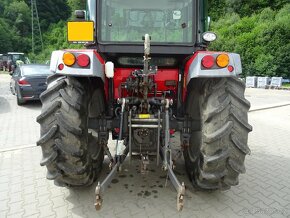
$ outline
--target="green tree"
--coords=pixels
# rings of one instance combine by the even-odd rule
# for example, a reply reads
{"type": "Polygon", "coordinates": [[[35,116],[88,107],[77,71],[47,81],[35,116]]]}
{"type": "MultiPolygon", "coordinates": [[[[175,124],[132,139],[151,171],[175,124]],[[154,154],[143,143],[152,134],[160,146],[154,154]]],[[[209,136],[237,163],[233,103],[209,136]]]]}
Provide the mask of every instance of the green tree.
{"type": "Polygon", "coordinates": [[[72,12],[74,12],[76,10],[85,10],[86,8],[86,0],[67,0],[67,2],[72,12]]]}
{"type": "MultiPolygon", "coordinates": [[[[70,16],[71,12],[66,0],[37,0],[37,5],[40,22],[41,28],[42,30],[46,31],[50,25],[51,24],[56,23],[62,20],[66,20],[70,16]]],[[[31,8],[31,0],[25,0],[25,1],[31,8]]]]}
{"type": "Polygon", "coordinates": [[[269,7],[270,8],[274,10],[279,10],[283,7],[288,3],[289,3],[289,0],[209,0],[209,13],[213,20],[217,20],[225,16],[229,13],[236,13],[240,15],[241,17],[250,16],[255,13],[259,13],[264,9],[269,7]]]}
{"type": "Polygon", "coordinates": [[[12,41],[10,40],[8,40],[12,38],[12,34],[13,34],[10,29],[9,26],[4,19],[0,18],[0,53],[5,53],[13,48],[12,45],[12,41]]]}
{"type": "Polygon", "coordinates": [[[290,77],[290,60],[289,56],[290,38],[289,40],[290,32],[290,4],[287,4],[277,12],[269,8],[264,9],[261,13],[253,14],[252,16],[240,18],[240,16],[234,13],[226,15],[226,16],[218,21],[213,23],[213,28],[217,33],[219,37],[217,41],[212,44],[211,48],[216,50],[234,52],[241,54],[244,72],[244,75],[261,75],[290,77]]]}
{"type": "Polygon", "coordinates": [[[20,37],[21,36],[26,36],[30,34],[31,30],[31,13],[29,8],[27,4],[23,1],[14,1],[5,8],[4,12],[4,16],[10,24],[11,25],[15,27],[20,37]]]}

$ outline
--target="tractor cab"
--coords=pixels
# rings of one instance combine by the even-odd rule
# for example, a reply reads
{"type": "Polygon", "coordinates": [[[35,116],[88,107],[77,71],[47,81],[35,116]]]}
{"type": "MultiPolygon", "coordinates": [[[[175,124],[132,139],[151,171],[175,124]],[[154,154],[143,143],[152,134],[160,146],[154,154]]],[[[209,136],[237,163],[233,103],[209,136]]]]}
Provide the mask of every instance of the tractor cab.
{"type": "Polygon", "coordinates": [[[123,1],[109,0],[102,0],[99,5],[97,26],[98,32],[97,39],[99,44],[134,44],[138,45],[143,43],[142,38],[145,34],[149,34],[152,38],[152,42],[157,45],[175,45],[173,44],[193,45],[195,41],[194,33],[196,32],[196,25],[193,18],[193,0],[179,1],[171,1],[167,0],[157,1],[152,0],[146,1],[141,1],[127,0],[123,1]]]}
{"type": "MultiPolygon", "coordinates": [[[[175,64],[193,53],[203,42],[202,37],[202,33],[206,31],[208,24],[207,25],[206,1],[182,0],[162,0],[158,1],[150,0],[146,1],[138,0],[88,0],[87,5],[87,9],[82,16],[77,16],[77,18],[93,22],[91,28],[94,28],[94,39],[86,40],[95,42],[87,46],[93,48],[98,47],[99,53],[111,60],[113,59],[122,66],[127,59],[116,60],[116,56],[132,56],[136,57],[138,53],[141,57],[144,52],[143,43],[144,34],[149,34],[151,38],[151,53],[152,57],[159,56],[168,56],[177,58],[175,64]]],[[[74,42],[87,41],[81,40],[69,40],[74,42]]],[[[138,64],[141,60],[135,60],[138,64]]],[[[86,25],[83,21],[82,25],[86,25]]]]}
{"type": "Polygon", "coordinates": [[[30,64],[30,60],[28,58],[24,53],[14,52],[8,52],[7,55],[8,58],[7,63],[7,67],[9,72],[13,72],[15,68],[19,65],[24,64],[30,64]]]}

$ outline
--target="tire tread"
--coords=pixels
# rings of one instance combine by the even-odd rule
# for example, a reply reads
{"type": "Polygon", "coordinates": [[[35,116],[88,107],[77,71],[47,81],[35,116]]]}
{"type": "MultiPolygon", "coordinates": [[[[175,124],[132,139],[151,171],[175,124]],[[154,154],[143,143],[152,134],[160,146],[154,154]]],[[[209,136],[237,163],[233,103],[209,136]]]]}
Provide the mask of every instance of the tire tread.
{"type": "MultiPolygon", "coordinates": [[[[244,98],[245,85],[237,78],[218,78],[214,79],[194,80],[192,87],[201,87],[200,91],[194,90],[189,93],[188,99],[198,98],[200,105],[199,109],[201,129],[199,131],[201,135],[199,144],[200,148],[200,152],[198,158],[193,161],[190,157],[195,155],[191,152],[197,149],[185,149],[184,156],[187,170],[194,186],[200,189],[213,190],[220,189],[224,190],[239,183],[238,175],[246,172],[244,162],[245,156],[251,152],[247,144],[248,133],[252,131],[252,127],[248,122],[247,114],[250,107],[250,102],[244,98]],[[203,85],[198,84],[203,83],[203,85]]],[[[193,105],[187,104],[187,111],[192,111],[193,105]]],[[[196,143],[189,146],[197,146],[196,143]]]]}
{"type": "Polygon", "coordinates": [[[104,156],[103,149],[95,143],[91,144],[89,135],[86,128],[87,124],[89,95],[88,90],[76,78],[53,75],[48,79],[49,83],[54,83],[40,97],[43,105],[41,114],[37,119],[41,126],[41,136],[37,143],[42,149],[43,157],[40,164],[47,167],[47,179],[54,180],[55,185],[72,187],[77,186],[86,186],[90,185],[96,180],[98,173],[101,169],[104,156]],[[92,157],[90,145],[94,147],[96,153],[93,161],[92,157]]]}

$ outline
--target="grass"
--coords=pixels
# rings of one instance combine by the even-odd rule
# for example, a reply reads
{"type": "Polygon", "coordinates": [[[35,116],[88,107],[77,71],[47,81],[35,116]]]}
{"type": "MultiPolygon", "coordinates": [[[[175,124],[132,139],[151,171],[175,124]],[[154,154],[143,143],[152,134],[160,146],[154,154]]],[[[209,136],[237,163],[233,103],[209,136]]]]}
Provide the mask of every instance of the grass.
{"type": "Polygon", "coordinates": [[[282,87],[285,88],[290,88],[290,83],[286,83],[288,84],[283,84],[282,87]]]}

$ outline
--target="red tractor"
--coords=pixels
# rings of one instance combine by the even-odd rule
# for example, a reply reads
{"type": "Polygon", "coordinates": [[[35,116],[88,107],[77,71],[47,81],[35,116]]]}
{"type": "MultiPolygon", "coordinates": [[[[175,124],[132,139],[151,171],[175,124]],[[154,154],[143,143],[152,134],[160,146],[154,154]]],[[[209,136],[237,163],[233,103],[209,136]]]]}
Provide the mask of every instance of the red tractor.
{"type": "Polygon", "coordinates": [[[8,59],[6,54],[2,55],[4,54],[0,54],[0,71],[5,71],[7,68],[7,61],[8,59]]]}
{"type": "Polygon", "coordinates": [[[178,181],[173,171],[174,165],[170,133],[180,132],[180,148],[183,152],[187,172],[194,186],[206,190],[226,189],[238,184],[238,175],[245,172],[244,157],[251,152],[247,144],[248,134],[253,128],[248,124],[248,111],[251,105],[244,97],[245,84],[237,77],[243,72],[239,54],[220,52],[212,52],[207,50],[209,43],[216,39],[216,35],[208,30],[207,1],[179,0],[150,0],[146,1],[136,0],[87,0],[87,11],[76,11],[77,21],[68,22],[68,40],[73,43],[85,43],[85,50],[61,50],[52,52],[50,68],[55,74],[48,79],[48,89],[40,96],[43,104],[41,115],[37,119],[41,126],[41,137],[37,143],[42,148],[43,154],[41,165],[47,167],[47,179],[54,180],[55,184],[61,186],[89,186],[98,178],[105,155],[110,159],[111,172],[103,182],[96,187],[96,209],[101,207],[103,194],[127,156],[131,159],[134,154],[140,156],[142,169],[146,170],[149,160],[156,156],[157,165],[168,172],[169,177],[177,191],[177,202],[178,210],[182,209],[185,190],[184,184],[178,181]],[[114,156],[108,147],[109,132],[116,141],[114,156]]]}

